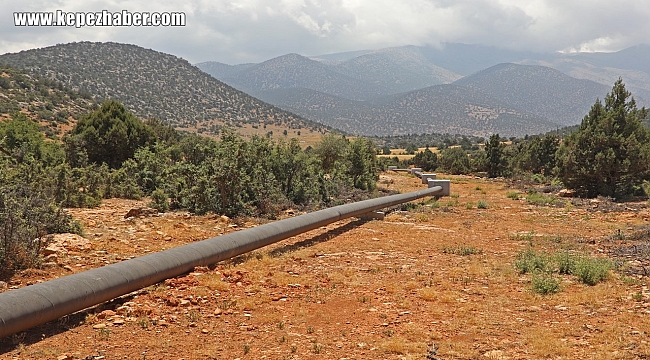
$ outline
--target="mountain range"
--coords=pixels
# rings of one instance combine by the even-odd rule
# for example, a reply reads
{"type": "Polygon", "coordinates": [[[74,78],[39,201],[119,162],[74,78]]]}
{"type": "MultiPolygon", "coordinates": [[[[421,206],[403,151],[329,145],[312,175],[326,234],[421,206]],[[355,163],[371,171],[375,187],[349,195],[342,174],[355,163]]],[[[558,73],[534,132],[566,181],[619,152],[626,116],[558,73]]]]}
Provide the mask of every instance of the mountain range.
{"type": "Polygon", "coordinates": [[[597,99],[603,99],[617,78],[621,77],[642,106],[650,96],[650,47],[642,45],[615,53],[572,54],[544,54],[510,51],[476,45],[448,44],[443,47],[408,46],[374,50],[320,55],[309,57],[292,54],[282,56],[257,64],[228,65],[216,62],[198,63],[197,67],[230,85],[277,106],[315,121],[357,134],[368,135],[462,131],[467,134],[486,135],[495,132],[508,136],[518,136],[578,124],[597,99]]]}
{"type": "MultiPolygon", "coordinates": [[[[540,54],[508,51],[473,45],[449,44],[441,48],[410,46],[305,57],[297,54],[288,54],[256,64],[227,65],[215,62],[200,63],[194,66],[182,58],[129,44],[79,42],[0,55],[0,62],[45,81],[54,81],[61,87],[78,92],[71,96],[101,101],[108,98],[119,100],[140,117],[157,117],[182,129],[216,133],[224,125],[266,133],[283,132],[280,125],[298,135],[302,129],[321,134],[330,126],[353,134],[370,135],[392,135],[426,133],[456,133],[481,136],[497,133],[507,137],[539,133],[578,123],[597,99],[603,99],[619,75],[643,106],[650,93],[650,46],[643,45],[608,54],[540,54]]],[[[59,115],[62,123],[66,115],[59,115]]]]}

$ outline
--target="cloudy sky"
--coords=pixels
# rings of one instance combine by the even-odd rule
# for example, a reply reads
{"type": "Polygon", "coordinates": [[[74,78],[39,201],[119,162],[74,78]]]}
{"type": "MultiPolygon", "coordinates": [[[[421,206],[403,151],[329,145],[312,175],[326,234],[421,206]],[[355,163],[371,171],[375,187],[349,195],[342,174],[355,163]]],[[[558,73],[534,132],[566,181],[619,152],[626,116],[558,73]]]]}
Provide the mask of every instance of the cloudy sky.
{"type": "Polygon", "coordinates": [[[647,0],[336,0],[237,0],[131,1],[109,0],[3,0],[0,4],[0,54],[76,41],[106,41],[130,43],[179,56],[193,63],[212,60],[233,64],[247,62],[257,62],[288,53],[311,55],[413,44],[437,46],[446,42],[487,45],[515,50],[550,51],[616,51],[626,47],[650,42],[650,7],[647,0]],[[53,11],[57,10],[68,12],[119,12],[123,10],[134,12],[185,12],[187,24],[183,27],[15,27],[13,12],[53,11]]]}

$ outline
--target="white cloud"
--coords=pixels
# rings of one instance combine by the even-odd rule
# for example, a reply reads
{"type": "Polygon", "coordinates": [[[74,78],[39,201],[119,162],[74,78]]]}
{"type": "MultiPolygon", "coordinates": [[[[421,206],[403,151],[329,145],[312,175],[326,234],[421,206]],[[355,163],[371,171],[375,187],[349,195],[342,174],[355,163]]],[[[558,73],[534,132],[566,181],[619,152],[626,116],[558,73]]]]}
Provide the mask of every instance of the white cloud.
{"type": "Polygon", "coordinates": [[[19,1],[10,0],[0,3],[0,14],[5,14],[0,24],[0,53],[9,52],[73,41],[112,41],[130,43],[178,55],[193,62],[211,60],[233,63],[263,60],[286,53],[314,54],[412,44],[418,45],[457,42],[489,45],[521,50],[546,51],[610,51],[645,42],[650,38],[650,10],[646,0],[623,0],[616,2],[601,0],[414,0],[407,1],[381,0],[282,0],[272,4],[263,0],[198,0],[149,2],[145,1],[98,0],[19,1]],[[183,28],[22,28],[13,26],[13,11],[54,11],[60,9],[66,11],[185,11],[188,25],[183,28]]]}

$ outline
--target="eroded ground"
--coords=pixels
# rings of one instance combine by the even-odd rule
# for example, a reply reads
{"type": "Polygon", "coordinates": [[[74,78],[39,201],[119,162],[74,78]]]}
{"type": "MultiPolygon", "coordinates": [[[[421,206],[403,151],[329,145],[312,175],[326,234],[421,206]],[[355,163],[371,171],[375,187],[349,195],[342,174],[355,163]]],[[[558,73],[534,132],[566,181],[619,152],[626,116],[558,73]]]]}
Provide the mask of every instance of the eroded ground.
{"type": "MultiPolygon", "coordinates": [[[[648,222],[650,212],[642,202],[604,207],[597,201],[579,205],[533,206],[525,198],[511,199],[506,194],[519,191],[502,182],[452,176],[452,197],[440,199],[437,204],[429,201],[407,211],[392,211],[384,221],[345,220],[295,237],[210,268],[200,268],[187,275],[145,289],[103,305],[2,340],[0,359],[453,359],[645,359],[650,357],[650,295],[647,277],[641,275],[648,263],[617,247],[628,245],[626,237],[648,222]],[[613,271],[607,281],[591,287],[578,282],[574,276],[563,275],[560,293],[542,296],[531,291],[531,275],[519,275],[513,264],[518,253],[532,246],[535,250],[551,252],[566,249],[601,257],[615,253],[629,275],[613,271]]],[[[234,221],[215,216],[197,217],[182,213],[171,213],[160,216],[124,219],[127,210],[145,203],[110,199],[97,209],[74,209],[73,214],[82,221],[90,247],[69,249],[49,259],[56,264],[42,270],[29,270],[15,277],[7,286],[18,287],[256,225],[253,219],[234,221]]],[[[387,173],[380,186],[407,191],[425,187],[418,180],[406,174],[387,173]]]]}

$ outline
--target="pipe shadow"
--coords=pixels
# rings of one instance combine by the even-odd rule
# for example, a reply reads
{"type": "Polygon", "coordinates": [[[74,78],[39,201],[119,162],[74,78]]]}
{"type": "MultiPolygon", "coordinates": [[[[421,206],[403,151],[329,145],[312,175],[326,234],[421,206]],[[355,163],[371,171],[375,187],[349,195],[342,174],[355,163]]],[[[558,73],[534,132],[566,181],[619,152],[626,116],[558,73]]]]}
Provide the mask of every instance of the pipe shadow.
{"type": "Polygon", "coordinates": [[[114,299],[77,312],[15,334],[0,339],[0,356],[17,349],[22,346],[26,346],[34,344],[51,337],[68,331],[72,331],[86,322],[86,318],[91,314],[99,313],[104,310],[114,310],[127,302],[132,301],[139,291],[114,299]]]}
{"type": "Polygon", "coordinates": [[[287,253],[296,251],[300,249],[310,247],[320,243],[328,241],[335,237],[343,234],[369,221],[365,219],[357,219],[337,228],[329,230],[327,232],[295,243],[282,246],[275,249],[269,252],[269,255],[273,257],[277,257],[287,253]]]}

